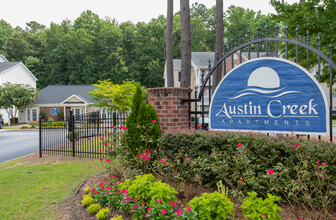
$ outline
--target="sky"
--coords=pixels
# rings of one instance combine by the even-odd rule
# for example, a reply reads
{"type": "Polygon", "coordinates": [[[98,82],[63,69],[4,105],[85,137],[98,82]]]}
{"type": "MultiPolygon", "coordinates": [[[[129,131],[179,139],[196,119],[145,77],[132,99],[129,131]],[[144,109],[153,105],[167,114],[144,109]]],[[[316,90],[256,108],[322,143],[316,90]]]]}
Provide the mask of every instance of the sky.
{"type": "MultiPolygon", "coordinates": [[[[43,24],[49,27],[51,22],[60,24],[63,20],[68,19],[72,21],[79,17],[82,12],[86,10],[90,10],[97,14],[102,18],[108,17],[115,18],[117,22],[132,21],[134,24],[140,21],[149,22],[152,18],[156,18],[161,14],[166,15],[167,5],[167,0],[0,0],[0,20],[2,19],[6,21],[14,27],[19,26],[23,28],[26,26],[26,22],[33,21],[43,24]]],[[[224,11],[231,5],[241,6],[242,7],[251,9],[255,11],[260,11],[264,14],[275,13],[273,7],[269,4],[269,0],[224,0],[224,11]]],[[[196,2],[204,4],[208,8],[209,8],[215,5],[216,0],[190,0],[190,5],[196,2]]],[[[174,13],[180,10],[179,0],[174,0],[174,13]]],[[[298,0],[285,0],[285,2],[290,4],[300,1],[298,0]]]]}

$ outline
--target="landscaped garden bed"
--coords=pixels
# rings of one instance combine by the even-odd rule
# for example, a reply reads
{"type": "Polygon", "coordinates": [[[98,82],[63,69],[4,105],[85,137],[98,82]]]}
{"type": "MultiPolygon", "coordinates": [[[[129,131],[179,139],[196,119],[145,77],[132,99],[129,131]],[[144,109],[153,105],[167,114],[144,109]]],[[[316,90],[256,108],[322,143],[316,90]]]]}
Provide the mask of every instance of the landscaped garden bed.
{"type": "Polygon", "coordinates": [[[81,195],[81,211],[84,207],[92,213],[96,213],[97,218],[103,219],[122,215],[124,219],[252,219],[333,219],[335,215],[336,201],[336,157],[335,145],[325,142],[298,139],[294,137],[280,136],[269,136],[262,134],[231,132],[221,132],[186,130],[171,131],[162,135],[155,110],[144,102],[141,93],[139,86],[134,96],[132,110],[126,122],[126,127],[120,128],[119,135],[115,136],[116,132],[110,131],[101,139],[109,158],[103,162],[110,174],[106,179],[91,182],[85,186],[86,195],[81,195]]]}

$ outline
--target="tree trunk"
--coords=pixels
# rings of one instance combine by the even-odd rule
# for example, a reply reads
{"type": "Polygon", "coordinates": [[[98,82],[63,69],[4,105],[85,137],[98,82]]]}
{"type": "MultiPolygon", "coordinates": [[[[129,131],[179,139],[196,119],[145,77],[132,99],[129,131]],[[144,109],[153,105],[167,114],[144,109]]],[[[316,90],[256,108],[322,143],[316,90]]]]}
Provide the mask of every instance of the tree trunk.
{"type": "Polygon", "coordinates": [[[167,17],[166,36],[166,60],[167,66],[166,64],[167,70],[167,83],[168,87],[174,87],[174,83],[173,66],[173,41],[172,37],[173,27],[173,0],[167,0],[167,17]]]}
{"type": "Polygon", "coordinates": [[[190,22],[190,13],[189,0],[180,0],[181,25],[181,82],[180,87],[185,88],[189,88],[190,86],[191,72],[191,43],[190,22]]]}
{"type": "MultiPolygon", "coordinates": [[[[216,0],[216,33],[215,52],[215,63],[222,57],[223,47],[223,37],[224,33],[223,16],[223,0],[216,0]]],[[[222,77],[222,65],[219,65],[216,72],[213,73],[213,89],[214,91],[222,77]]]]}

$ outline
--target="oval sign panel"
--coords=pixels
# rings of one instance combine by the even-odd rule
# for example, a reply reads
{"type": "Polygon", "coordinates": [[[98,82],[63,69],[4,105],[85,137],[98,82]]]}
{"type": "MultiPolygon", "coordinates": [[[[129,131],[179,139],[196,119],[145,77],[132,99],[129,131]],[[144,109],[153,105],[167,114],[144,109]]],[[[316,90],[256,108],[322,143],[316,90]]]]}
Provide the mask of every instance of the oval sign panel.
{"type": "Polygon", "coordinates": [[[298,134],[327,135],[329,126],[329,118],[328,103],[322,88],[312,74],[302,67],[290,61],[279,58],[258,58],[241,64],[229,72],[222,80],[215,91],[213,100],[210,107],[210,129],[215,130],[259,131],[270,133],[289,133],[298,134]]]}
{"type": "Polygon", "coordinates": [[[57,115],[59,111],[60,112],[61,111],[57,108],[52,108],[50,111],[51,114],[53,115],[57,115]]]}

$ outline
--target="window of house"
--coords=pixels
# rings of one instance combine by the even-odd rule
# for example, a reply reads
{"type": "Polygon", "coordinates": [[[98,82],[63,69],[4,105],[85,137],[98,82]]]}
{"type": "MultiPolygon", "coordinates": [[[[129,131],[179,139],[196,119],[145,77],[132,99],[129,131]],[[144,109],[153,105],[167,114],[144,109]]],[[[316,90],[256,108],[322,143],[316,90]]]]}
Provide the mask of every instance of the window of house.
{"type": "Polygon", "coordinates": [[[79,119],[79,116],[83,114],[83,108],[72,108],[73,113],[76,119],[79,119]]]}
{"type": "Polygon", "coordinates": [[[37,108],[27,108],[26,113],[26,117],[27,121],[26,119],[27,122],[34,121],[38,121],[39,119],[38,117],[39,113],[37,108]]]}
{"type": "Polygon", "coordinates": [[[180,83],[181,79],[181,72],[178,72],[178,80],[180,83]]]}
{"type": "Polygon", "coordinates": [[[31,120],[31,113],[30,109],[27,109],[27,122],[30,122],[31,120]]]}

